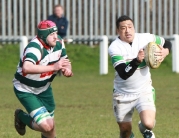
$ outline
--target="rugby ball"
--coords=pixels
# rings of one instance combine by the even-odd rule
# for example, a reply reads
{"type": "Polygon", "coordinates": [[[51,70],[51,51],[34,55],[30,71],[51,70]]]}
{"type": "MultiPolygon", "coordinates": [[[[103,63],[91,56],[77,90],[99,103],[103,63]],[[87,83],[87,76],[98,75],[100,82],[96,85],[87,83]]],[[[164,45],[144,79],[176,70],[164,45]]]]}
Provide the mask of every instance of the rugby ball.
{"type": "Polygon", "coordinates": [[[148,66],[153,69],[156,69],[160,66],[161,62],[159,62],[158,58],[155,54],[156,51],[160,51],[160,49],[159,45],[154,42],[152,42],[148,43],[149,44],[145,47],[144,51],[145,55],[145,61],[148,66]]]}

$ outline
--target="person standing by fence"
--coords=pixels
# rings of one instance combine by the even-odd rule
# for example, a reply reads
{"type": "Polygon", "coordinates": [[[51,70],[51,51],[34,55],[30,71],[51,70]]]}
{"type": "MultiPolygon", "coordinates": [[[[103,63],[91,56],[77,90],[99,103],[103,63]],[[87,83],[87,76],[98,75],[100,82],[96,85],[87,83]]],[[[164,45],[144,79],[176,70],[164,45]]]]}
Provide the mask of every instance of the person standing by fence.
{"type": "Polygon", "coordinates": [[[55,5],[53,10],[53,14],[49,16],[48,17],[47,19],[52,21],[56,23],[58,30],[58,35],[63,38],[66,37],[67,34],[68,22],[65,16],[64,15],[64,8],[60,5],[55,5]]]}
{"type": "Polygon", "coordinates": [[[65,46],[61,37],[57,35],[57,27],[55,23],[49,20],[45,20],[40,22],[37,28],[37,36],[31,40],[24,50],[23,58],[21,58],[16,71],[15,76],[13,80],[14,92],[16,96],[21,103],[25,108],[28,113],[27,113],[20,109],[16,109],[14,115],[15,116],[14,121],[15,128],[17,132],[21,135],[25,135],[26,131],[26,125],[33,130],[40,131],[42,138],[56,138],[54,117],[55,103],[51,86],[51,83],[59,70],[62,70],[63,75],[67,77],[73,76],[72,70],[71,63],[67,55],[65,46]]]}

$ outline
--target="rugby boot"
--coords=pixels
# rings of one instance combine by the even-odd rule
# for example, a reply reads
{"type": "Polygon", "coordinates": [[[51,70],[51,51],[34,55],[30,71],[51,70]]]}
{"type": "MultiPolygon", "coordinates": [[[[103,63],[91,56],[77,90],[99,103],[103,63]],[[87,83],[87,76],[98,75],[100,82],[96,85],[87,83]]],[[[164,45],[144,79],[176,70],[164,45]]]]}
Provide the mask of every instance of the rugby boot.
{"type": "Polygon", "coordinates": [[[147,130],[143,133],[143,137],[146,138],[155,138],[155,136],[153,132],[149,130],[147,130]]]}
{"type": "Polygon", "coordinates": [[[16,109],[14,115],[14,125],[17,132],[21,135],[25,135],[26,131],[26,126],[23,122],[19,120],[18,116],[19,112],[23,111],[20,109],[16,109]]]}

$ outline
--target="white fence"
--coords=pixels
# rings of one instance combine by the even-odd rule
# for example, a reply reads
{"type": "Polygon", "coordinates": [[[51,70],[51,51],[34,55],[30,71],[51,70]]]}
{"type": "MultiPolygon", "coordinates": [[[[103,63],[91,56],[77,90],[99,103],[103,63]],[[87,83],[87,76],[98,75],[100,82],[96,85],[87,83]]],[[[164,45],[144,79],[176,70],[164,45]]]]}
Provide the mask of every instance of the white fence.
{"type": "Polygon", "coordinates": [[[65,10],[65,15],[69,21],[69,25],[67,34],[67,38],[71,38],[74,39],[78,38],[91,39],[95,38],[99,36],[106,35],[109,39],[113,39],[116,35],[116,18],[123,14],[129,15],[134,21],[136,32],[147,32],[166,37],[170,36],[174,34],[179,34],[179,17],[178,19],[179,12],[178,8],[179,6],[179,0],[0,0],[0,13],[1,17],[0,22],[0,35],[2,38],[11,37],[17,37],[25,35],[30,39],[36,34],[36,27],[38,23],[42,20],[47,19],[48,15],[53,14],[53,6],[57,4],[63,5],[65,10]]]}
{"type": "Polygon", "coordinates": [[[174,41],[173,40],[172,53],[172,71],[178,73],[179,73],[179,35],[178,34],[174,34],[176,35],[173,35],[174,41]]]}
{"type": "MultiPolygon", "coordinates": [[[[103,75],[108,74],[108,43],[109,45],[108,37],[106,36],[101,36],[101,38],[88,40],[86,41],[98,41],[100,45],[100,62],[99,71],[100,75],[103,75]]],[[[169,38],[168,38],[172,43],[172,71],[178,73],[179,73],[179,35],[176,34],[169,38]]],[[[22,36],[17,39],[0,39],[0,42],[20,42],[20,57],[22,57],[23,53],[23,51],[28,42],[28,38],[26,36],[22,36]]],[[[76,42],[84,41],[84,39],[77,39],[73,41],[77,41],[76,42]]]]}

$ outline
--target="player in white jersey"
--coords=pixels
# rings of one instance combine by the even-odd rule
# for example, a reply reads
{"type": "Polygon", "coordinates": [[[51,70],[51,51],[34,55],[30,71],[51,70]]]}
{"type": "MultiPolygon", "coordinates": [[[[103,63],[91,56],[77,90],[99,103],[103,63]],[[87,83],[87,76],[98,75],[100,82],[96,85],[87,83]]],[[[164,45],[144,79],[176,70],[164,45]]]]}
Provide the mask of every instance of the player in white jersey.
{"type": "Polygon", "coordinates": [[[15,95],[16,95],[18,99],[25,108],[27,113],[20,109],[15,109],[15,116],[14,123],[16,130],[20,135],[24,135],[26,131],[26,125],[33,130],[40,131],[42,138],[56,138],[55,128],[54,117],[55,104],[51,87],[51,83],[59,70],[61,70],[64,76],[69,77],[73,76],[71,65],[71,63],[67,56],[65,46],[61,37],[57,35],[57,27],[55,23],[49,20],[45,20],[40,22],[37,28],[37,36],[31,40],[24,50],[23,57],[21,57],[13,81],[15,95]]]}
{"type": "Polygon", "coordinates": [[[135,107],[139,114],[140,120],[138,125],[139,129],[142,134],[144,138],[156,138],[152,130],[155,124],[156,107],[155,106],[155,90],[152,86],[151,76],[149,67],[146,64],[144,58],[144,52],[143,50],[149,42],[155,42],[160,45],[161,51],[156,53],[159,61],[162,62],[167,55],[168,55],[171,48],[171,43],[163,38],[149,33],[135,33],[134,25],[132,19],[127,16],[123,15],[124,16],[119,17],[116,22],[117,32],[119,36],[111,43],[109,47],[108,52],[112,60],[113,67],[115,68],[115,73],[113,93],[113,102],[114,112],[120,131],[120,138],[134,138],[134,135],[132,131],[132,117],[135,107]]]}

